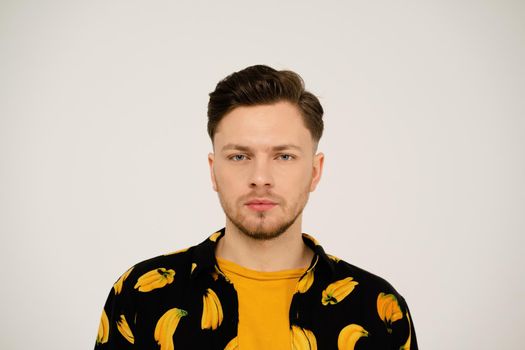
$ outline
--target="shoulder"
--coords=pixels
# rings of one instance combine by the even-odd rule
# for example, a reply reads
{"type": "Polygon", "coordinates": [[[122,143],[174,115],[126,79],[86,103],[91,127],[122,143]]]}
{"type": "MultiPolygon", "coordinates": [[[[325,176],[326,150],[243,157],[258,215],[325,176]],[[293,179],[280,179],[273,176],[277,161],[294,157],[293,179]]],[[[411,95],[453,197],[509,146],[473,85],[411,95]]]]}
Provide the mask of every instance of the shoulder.
{"type": "Polygon", "coordinates": [[[399,295],[393,286],[385,279],[371,272],[350,263],[333,255],[326,253],[324,249],[315,238],[308,234],[303,233],[303,240],[316,254],[320,259],[324,268],[318,269],[317,276],[321,278],[322,282],[326,284],[331,284],[338,283],[342,285],[351,285],[361,291],[360,295],[377,295],[381,293],[399,295]]]}
{"type": "Polygon", "coordinates": [[[216,241],[221,234],[223,234],[223,230],[219,230],[210,235],[199,244],[160,255],[138,262],[121,275],[114,285],[115,294],[134,294],[135,291],[142,292],[157,291],[169,289],[183,287],[188,281],[202,272],[207,271],[213,268],[215,260],[214,255],[214,248],[216,241]]]}
{"type": "Polygon", "coordinates": [[[391,283],[384,278],[378,275],[341,259],[330,256],[334,267],[334,275],[336,279],[351,277],[359,285],[359,289],[369,295],[377,295],[381,293],[388,294],[392,294],[401,298],[401,296],[391,283]]]}
{"type": "Polygon", "coordinates": [[[114,284],[113,287],[115,294],[125,293],[135,289],[141,291],[159,288],[163,284],[170,284],[174,278],[181,280],[188,278],[191,273],[193,257],[192,257],[195,246],[193,246],[153,257],[136,263],[123,273],[114,284]]]}
{"type": "Polygon", "coordinates": [[[157,268],[162,268],[179,269],[186,266],[191,263],[194,246],[185,248],[170,252],[147,259],[139,262],[132,266],[136,273],[145,273],[157,268]]]}

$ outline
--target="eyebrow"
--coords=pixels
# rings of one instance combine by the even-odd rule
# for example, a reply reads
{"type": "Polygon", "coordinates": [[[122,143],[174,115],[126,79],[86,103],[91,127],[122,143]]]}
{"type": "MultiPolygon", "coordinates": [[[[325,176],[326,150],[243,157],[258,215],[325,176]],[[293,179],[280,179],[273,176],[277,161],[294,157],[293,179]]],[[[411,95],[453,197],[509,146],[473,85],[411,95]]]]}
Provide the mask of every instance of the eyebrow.
{"type": "MultiPolygon", "coordinates": [[[[222,147],[221,151],[223,152],[229,150],[238,150],[246,152],[249,152],[253,150],[250,147],[238,144],[229,143],[222,147]]],[[[272,151],[281,151],[291,149],[296,150],[300,152],[302,152],[302,150],[299,146],[291,144],[282,144],[284,145],[279,145],[272,147],[271,148],[272,151]]]]}

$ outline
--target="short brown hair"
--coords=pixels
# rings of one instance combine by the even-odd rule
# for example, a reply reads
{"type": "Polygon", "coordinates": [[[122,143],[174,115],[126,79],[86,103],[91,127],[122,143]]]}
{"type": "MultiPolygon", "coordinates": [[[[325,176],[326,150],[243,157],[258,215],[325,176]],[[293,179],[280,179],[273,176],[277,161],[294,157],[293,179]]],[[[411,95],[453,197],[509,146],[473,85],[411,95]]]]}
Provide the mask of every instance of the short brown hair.
{"type": "Polygon", "coordinates": [[[212,142],[219,123],[224,116],[237,107],[270,104],[282,101],[287,101],[297,106],[301,113],[306,127],[310,132],[316,146],[322,135],[324,126],[323,121],[323,109],[317,97],[305,90],[304,81],[297,73],[287,70],[278,71],[265,65],[254,65],[229,75],[218,83],[214,91],[209,94],[207,130],[212,142]]]}

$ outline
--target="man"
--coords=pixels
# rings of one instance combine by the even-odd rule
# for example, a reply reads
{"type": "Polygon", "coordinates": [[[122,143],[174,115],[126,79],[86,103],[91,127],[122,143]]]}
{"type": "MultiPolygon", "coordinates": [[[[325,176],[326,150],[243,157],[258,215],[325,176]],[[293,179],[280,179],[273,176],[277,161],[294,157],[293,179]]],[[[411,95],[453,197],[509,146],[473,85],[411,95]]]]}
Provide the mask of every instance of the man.
{"type": "Polygon", "coordinates": [[[302,213],[310,193],[315,189],[322,175],[324,155],[316,151],[323,131],[323,110],[317,98],[305,90],[302,79],[292,71],[278,71],[266,66],[258,65],[236,72],[222,80],[211,94],[208,107],[208,130],[214,149],[208,156],[212,184],[226,215],[226,225],[197,246],[141,262],[124,273],[113,286],[104,308],[95,349],[158,349],[162,350],[185,349],[376,349],[417,349],[416,335],[406,302],[387,281],[327,254],[312,236],[301,233],[302,213]]]}

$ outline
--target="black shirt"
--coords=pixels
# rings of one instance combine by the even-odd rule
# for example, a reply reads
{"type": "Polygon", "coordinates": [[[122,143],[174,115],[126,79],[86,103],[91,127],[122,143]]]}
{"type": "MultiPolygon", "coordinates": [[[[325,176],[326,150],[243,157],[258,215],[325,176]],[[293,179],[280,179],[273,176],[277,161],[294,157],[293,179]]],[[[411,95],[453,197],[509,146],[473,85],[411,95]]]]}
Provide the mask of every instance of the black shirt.
{"type": "MultiPolygon", "coordinates": [[[[94,350],[158,349],[162,350],[185,349],[237,349],[238,301],[235,288],[220,270],[215,258],[216,242],[226,233],[223,227],[197,246],[157,257],[138,263],[123,274],[113,286],[105,304],[94,350]]],[[[327,254],[314,238],[303,233],[303,240],[315,253],[310,265],[299,281],[290,306],[289,316],[291,340],[289,349],[316,349],[327,350],[374,349],[417,350],[417,341],[413,323],[407,304],[401,295],[385,280],[335,257],[327,254]]]]}

